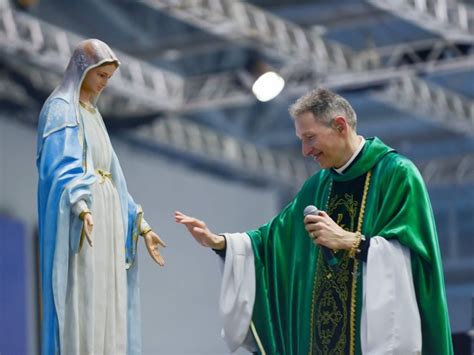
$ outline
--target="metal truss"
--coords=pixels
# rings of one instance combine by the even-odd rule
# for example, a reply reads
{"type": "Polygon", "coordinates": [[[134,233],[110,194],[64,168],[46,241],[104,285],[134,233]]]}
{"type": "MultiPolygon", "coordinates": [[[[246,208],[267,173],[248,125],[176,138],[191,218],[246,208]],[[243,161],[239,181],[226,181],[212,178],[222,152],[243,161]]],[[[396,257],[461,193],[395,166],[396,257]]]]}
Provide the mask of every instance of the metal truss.
{"type": "MultiPolygon", "coordinates": [[[[285,61],[280,73],[286,80],[286,88],[281,95],[297,96],[318,85],[322,85],[336,89],[364,88],[383,84],[408,74],[414,75],[433,71],[462,69],[471,66],[474,61],[474,43],[463,41],[429,40],[371,49],[356,53],[337,43],[324,40],[320,35],[282,19],[256,7],[239,1],[229,0],[142,0],[149,6],[162,11],[215,35],[264,50],[272,55],[285,61]]],[[[182,111],[190,111],[208,107],[245,105],[255,100],[238,81],[235,73],[226,73],[213,76],[200,77],[188,80],[182,111]]]]}
{"type": "Polygon", "coordinates": [[[171,117],[156,121],[149,126],[136,129],[131,135],[140,141],[162,149],[171,148],[173,152],[177,151],[181,157],[199,162],[204,166],[212,166],[214,170],[223,169],[235,176],[242,176],[247,179],[270,181],[295,186],[301,185],[316,169],[314,165],[300,157],[295,157],[288,154],[259,147],[251,143],[240,141],[233,137],[225,135],[177,117],[171,117]]]}
{"type": "Polygon", "coordinates": [[[446,158],[437,158],[417,164],[422,175],[426,183],[430,185],[460,183],[458,184],[473,183],[474,181],[474,154],[467,154],[465,155],[457,156],[446,158]]]}
{"type": "MultiPolygon", "coordinates": [[[[77,43],[85,38],[83,38],[52,25],[48,24],[29,15],[15,10],[3,2],[0,7],[0,53],[5,57],[14,58],[15,62],[22,63],[24,68],[34,67],[49,71],[59,78],[62,74],[77,43]]],[[[157,68],[123,53],[115,51],[122,64],[110,84],[112,95],[119,98],[121,102],[136,102],[150,109],[161,110],[171,110],[177,108],[182,101],[183,93],[183,79],[175,74],[157,68]]]]}
{"type": "Polygon", "coordinates": [[[374,93],[374,97],[383,102],[403,110],[417,114],[421,117],[437,122],[441,123],[446,127],[457,131],[474,135],[474,102],[457,94],[441,88],[435,85],[413,77],[406,76],[402,80],[395,82],[384,90],[374,93]]]}
{"type": "MultiPolygon", "coordinates": [[[[299,60],[303,60],[306,54],[312,54],[305,60],[320,61],[317,70],[327,69],[330,74],[318,80],[313,69],[311,79],[302,77],[289,86],[289,92],[295,92],[304,85],[314,86],[315,81],[322,80],[329,85],[353,85],[354,80],[358,84],[384,82],[401,74],[396,70],[374,70],[367,72],[368,64],[364,64],[361,73],[360,60],[351,58],[342,46],[332,46],[306,32],[300,32],[297,27],[246,4],[221,0],[151,1],[162,9],[176,9],[181,3],[182,17],[191,7],[195,13],[191,18],[195,21],[196,16],[205,24],[229,36],[233,35],[250,40],[263,41],[268,48],[280,53],[291,59],[299,53],[299,60]],[[225,14],[221,18],[229,23],[227,27],[212,22],[219,18],[216,14],[225,14]],[[274,41],[264,42],[268,34],[275,37],[274,41]],[[289,47],[283,46],[283,40],[289,40],[289,47]],[[264,22],[257,21],[258,16],[266,18],[264,22]],[[233,22],[229,20],[229,14],[233,16],[233,22]],[[248,26],[249,32],[241,32],[248,26]],[[368,72],[374,76],[367,79],[368,72]],[[354,77],[358,72],[361,77],[354,77]]],[[[276,181],[298,187],[317,167],[302,158],[262,148],[175,117],[155,121],[152,125],[137,129],[129,135],[141,142],[146,142],[178,153],[180,157],[186,157],[228,170],[256,179],[264,177],[268,181],[276,181]]],[[[179,112],[184,99],[184,89],[188,90],[185,98],[194,98],[190,103],[197,106],[201,102],[205,108],[209,103],[209,98],[217,98],[222,102],[249,99],[240,87],[236,87],[234,78],[225,75],[213,81],[210,77],[199,83],[195,81],[185,87],[182,78],[154,67],[121,53],[117,53],[123,65],[111,83],[111,90],[101,101],[111,100],[106,106],[115,106],[114,110],[121,110],[122,106],[138,106],[153,110],[179,112]]],[[[11,65],[18,64],[18,70],[28,70],[27,64],[37,69],[28,72],[33,82],[40,86],[53,82],[62,73],[75,45],[81,38],[56,27],[44,23],[28,15],[14,11],[7,5],[0,8],[0,55],[9,59],[11,65]]],[[[472,159],[461,165],[466,167],[455,175],[461,178],[471,178],[472,159]]],[[[437,165],[442,173],[431,173],[430,177],[434,182],[440,176],[453,178],[453,169],[443,169],[437,165]]],[[[436,163],[426,164],[431,171],[436,163]]],[[[296,78],[294,67],[292,63],[291,72],[296,78]]]]}
{"type": "Polygon", "coordinates": [[[349,49],[340,44],[323,39],[320,35],[271,14],[255,6],[237,0],[141,0],[150,7],[167,13],[185,22],[193,25],[215,35],[252,47],[256,47],[275,57],[291,63],[311,63],[312,70],[318,72],[325,72],[355,71],[361,69],[360,65],[349,49]]]}
{"type": "Polygon", "coordinates": [[[469,41],[474,42],[474,10],[469,5],[460,3],[453,0],[387,0],[383,1],[373,0],[367,0],[367,2],[376,7],[390,12],[400,17],[432,32],[439,34],[443,37],[448,39],[469,41]]]}
{"type": "Polygon", "coordinates": [[[416,70],[416,73],[420,73],[444,70],[459,70],[472,68],[474,61],[474,42],[458,40],[450,40],[434,38],[391,45],[364,50],[357,53],[360,62],[365,63],[365,67],[370,69],[383,68],[389,69],[394,68],[416,70]]]}
{"type": "MultiPolygon", "coordinates": [[[[29,106],[36,101],[42,101],[36,103],[40,107],[47,97],[61,81],[61,75],[56,71],[50,71],[38,66],[28,65],[9,56],[2,58],[4,65],[17,76],[28,82],[28,86],[35,90],[35,95],[30,95],[29,100],[29,106]]],[[[118,118],[122,117],[125,118],[143,115],[150,112],[150,110],[159,110],[159,108],[151,108],[141,101],[136,99],[133,95],[126,95],[116,91],[115,92],[112,86],[112,90],[107,90],[102,94],[99,104],[102,114],[106,116],[110,115],[118,118]]],[[[115,75],[110,84],[113,85],[115,75]]],[[[16,102],[15,98],[11,97],[13,102],[16,102]]]]}
{"type": "MultiPolygon", "coordinates": [[[[293,188],[299,188],[305,180],[319,169],[315,163],[298,155],[284,153],[263,148],[250,143],[241,141],[176,117],[172,117],[154,122],[151,126],[139,128],[130,135],[135,139],[163,149],[170,148],[173,152],[177,150],[180,155],[192,160],[194,167],[198,161],[205,167],[212,166],[215,171],[218,166],[234,176],[241,176],[247,179],[268,181],[281,183],[293,188]]],[[[474,182],[474,153],[447,158],[426,160],[416,163],[426,183],[431,185],[438,184],[474,182]]]]}
{"type": "MultiPolygon", "coordinates": [[[[305,66],[284,68],[281,73],[286,79],[286,89],[279,95],[283,97],[291,97],[298,96],[317,86],[323,86],[337,90],[360,88],[369,88],[387,84],[408,75],[426,74],[469,69],[474,65],[474,44],[470,43],[432,39],[366,50],[358,53],[359,60],[368,69],[358,72],[351,72],[322,75],[305,66]]],[[[227,73],[187,79],[184,104],[180,111],[190,111],[212,107],[239,106],[254,102],[255,98],[236,79],[235,73],[227,73]]]]}
{"type": "MultiPolygon", "coordinates": [[[[471,36],[453,36],[451,30],[449,38],[454,40],[427,40],[368,50],[356,53],[338,44],[325,42],[320,36],[270,14],[253,6],[236,1],[224,0],[144,0],[149,6],[165,12],[215,35],[252,46],[256,46],[277,57],[287,61],[281,72],[287,82],[283,95],[297,96],[316,86],[326,86],[335,89],[373,87],[395,83],[381,94],[393,102],[399,98],[400,88],[404,88],[405,93],[410,92],[411,105],[403,107],[410,110],[416,101],[416,110],[423,108],[427,111],[436,99],[436,114],[443,117],[440,122],[447,123],[445,127],[472,131],[473,123],[472,103],[440,88],[427,90],[429,86],[421,80],[409,77],[420,74],[448,70],[460,70],[471,67],[474,61],[474,49],[471,36]]],[[[212,106],[242,105],[254,99],[238,82],[233,74],[226,73],[213,76],[203,77],[188,81],[182,111],[201,109],[212,106]]],[[[422,171],[429,181],[443,181],[448,178],[458,182],[471,177],[470,169],[463,168],[473,160],[471,156],[462,158],[458,165],[451,166],[453,159],[444,164],[435,160],[426,164],[422,171]]],[[[470,16],[467,7],[458,6],[458,19],[462,19],[462,15],[470,16]]],[[[469,34],[471,24],[461,23],[469,34]]],[[[437,14],[443,9],[439,8],[437,14]]]]}

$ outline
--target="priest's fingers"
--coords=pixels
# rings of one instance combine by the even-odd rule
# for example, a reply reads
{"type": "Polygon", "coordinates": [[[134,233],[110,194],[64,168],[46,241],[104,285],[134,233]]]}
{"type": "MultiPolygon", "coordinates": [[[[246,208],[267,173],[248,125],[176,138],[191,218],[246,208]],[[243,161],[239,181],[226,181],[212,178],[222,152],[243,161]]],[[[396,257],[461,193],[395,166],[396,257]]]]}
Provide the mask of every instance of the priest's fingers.
{"type": "Polygon", "coordinates": [[[182,213],[178,211],[175,211],[174,214],[176,222],[181,222],[184,217],[188,217],[182,213]]]}
{"type": "Polygon", "coordinates": [[[325,211],[319,210],[318,212],[318,216],[324,218],[331,218],[325,211]]]}
{"type": "Polygon", "coordinates": [[[188,216],[178,211],[176,211],[175,214],[175,218],[176,222],[184,224],[192,224],[196,226],[203,227],[205,227],[205,222],[196,218],[188,216]]]}
{"type": "Polygon", "coordinates": [[[325,212],[321,211],[319,213],[321,214],[317,215],[306,215],[304,218],[304,223],[307,224],[313,223],[326,222],[326,223],[332,220],[325,212]]]}
{"type": "Polygon", "coordinates": [[[194,218],[188,217],[182,220],[184,221],[180,222],[188,225],[192,225],[197,227],[204,228],[206,227],[206,224],[201,220],[194,218]]]}
{"type": "Polygon", "coordinates": [[[326,217],[318,215],[306,215],[304,218],[304,224],[308,225],[309,224],[313,224],[327,221],[326,217]]]}
{"type": "Polygon", "coordinates": [[[196,221],[196,219],[190,216],[188,216],[178,211],[175,211],[175,218],[176,222],[185,224],[190,223],[192,223],[196,221]]]}
{"type": "Polygon", "coordinates": [[[186,224],[190,222],[191,220],[191,218],[179,212],[175,212],[175,220],[177,223],[186,224]]]}
{"type": "Polygon", "coordinates": [[[306,231],[309,233],[315,231],[321,231],[327,228],[327,227],[326,223],[322,222],[317,222],[315,223],[307,223],[305,226],[306,231]]]}

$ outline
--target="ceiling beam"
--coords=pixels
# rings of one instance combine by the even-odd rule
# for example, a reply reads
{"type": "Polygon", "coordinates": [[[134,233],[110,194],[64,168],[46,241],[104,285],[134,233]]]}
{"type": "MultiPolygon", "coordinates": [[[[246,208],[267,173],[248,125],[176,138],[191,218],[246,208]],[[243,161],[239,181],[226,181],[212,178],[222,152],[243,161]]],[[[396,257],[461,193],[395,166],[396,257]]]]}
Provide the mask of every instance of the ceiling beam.
{"type": "Polygon", "coordinates": [[[262,180],[276,182],[291,185],[301,185],[316,167],[308,161],[283,152],[275,151],[258,146],[250,142],[242,141],[230,136],[177,117],[168,117],[154,122],[148,126],[144,126],[135,130],[128,135],[140,142],[164,149],[171,148],[172,152],[176,152],[186,159],[190,159],[206,166],[212,166],[214,170],[220,166],[236,175],[240,174],[254,180],[262,180]]]}
{"type": "MultiPolygon", "coordinates": [[[[336,90],[368,88],[384,85],[403,76],[462,69],[471,67],[474,60],[474,43],[457,42],[442,40],[428,40],[394,46],[370,49],[357,53],[338,43],[325,40],[318,34],[285,20],[247,3],[232,0],[142,0],[149,6],[164,12],[213,34],[226,38],[232,41],[262,48],[267,52],[286,61],[280,72],[287,82],[286,87],[281,95],[296,97],[317,86],[326,86],[336,90]]],[[[187,80],[185,91],[185,103],[179,111],[183,113],[207,108],[246,105],[256,100],[236,79],[236,73],[224,73],[187,80]]]]}
{"type": "MultiPolygon", "coordinates": [[[[289,154],[260,147],[248,142],[244,142],[230,136],[222,134],[195,124],[187,120],[174,117],[156,121],[150,125],[138,129],[128,135],[139,142],[164,149],[169,148],[180,156],[193,161],[194,165],[200,164],[205,167],[219,167],[230,172],[235,175],[241,175],[253,180],[263,180],[283,183],[289,186],[299,186],[320,168],[310,159],[304,159],[300,154],[289,154]]],[[[468,153],[446,158],[435,158],[415,162],[419,169],[426,183],[430,185],[456,184],[474,183],[474,153],[468,153]]]]}
{"type": "MultiPolygon", "coordinates": [[[[175,117],[156,121],[150,126],[145,126],[130,134],[142,142],[150,141],[157,146],[166,146],[176,153],[180,153],[181,157],[195,155],[199,160],[222,165],[238,173],[246,173],[256,177],[264,175],[267,179],[298,185],[317,168],[313,164],[309,164],[306,160],[259,147],[251,143],[239,141],[234,138],[175,117]]],[[[0,10],[0,52],[11,59],[26,58],[26,62],[39,68],[49,69],[57,78],[62,73],[73,48],[82,38],[18,12],[7,7],[0,10]]],[[[119,79],[111,83],[111,95],[118,98],[122,95],[126,95],[132,103],[158,110],[177,111],[184,97],[182,78],[161,70],[121,53],[117,53],[123,64],[121,68],[122,73],[118,75],[119,79]]],[[[327,85],[349,85],[354,78],[354,72],[342,72],[336,76],[325,78],[327,85]]],[[[326,64],[336,71],[352,68],[352,60],[346,61],[344,55],[342,60],[326,64]]],[[[373,84],[400,73],[376,73],[375,78],[370,79],[358,78],[358,83],[370,82],[373,84]]],[[[466,172],[456,173],[462,179],[471,177],[468,164],[466,172]]],[[[217,92],[222,89],[208,84],[205,90],[217,92]]],[[[431,176],[450,176],[454,169],[445,169],[447,174],[441,173],[431,176]]],[[[209,1],[191,1],[194,3],[205,2],[209,5],[217,2],[209,1]]],[[[365,77],[368,73],[359,73],[365,77]]],[[[330,54],[325,59],[331,59],[330,54]]],[[[21,60],[16,60],[20,66],[21,60]]]]}
{"type": "MultiPolygon", "coordinates": [[[[85,38],[79,36],[47,23],[25,13],[18,11],[4,4],[0,9],[0,54],[11,59],[24,68],[33,67],[48,71],[56,77],[61,77],[76,45],[85,38]]],[[[172,73],[155,67],[116,50],[115,51],[122,64],[110,84],[111,94],[121,99],[132,100],[150,109],[161,110],[173,110],[181,104],[183,97],[183,79],[172,73]]]]}
{"type": "Polygon", "coordinates": [[[421,118],[443,124],[443,126],[456,131],[469,134],[474,137],[474,101],[423,80],[410,76],[406,76],[384,89],[372,94],[375,98],[385,103],[404,111],[416,114],[421,118]]]}
{"type": "Polygon", "coordinates": [[[452,40],[460,40],[474,42],[474,9],[469,5],[450,0],[387,0],[383,1],[375,0],[366,0],[373,6],[384,10],[415,24],[420,27],[442,36],[444,38],[452,40]]]}
{"type": "MultiPolygon", "coordinates": [[[[426,40],[386,47],[376,48],[359,52],[361,62],[366,62],[369,69],[355,73],[351,72],[324,75],[316,73],[306,66],[295,67],[287,72],[283,71],[282,73],[286,81],[286,86],[279,97],[296,97],[318,86],[324,86],[335,90],[368,89],[384,86],[403,77],[435,73],[439,74],[458,71],[470,70],[474,62],[474,44],[461,42],[454,42],[443,40],[426,40]]],[[[184,105],[178,110],[183,113],[215,107],[245,106],[256,101],[252,94],[236,80],[236,73],[226,72],[220,74],[191,78],[186,81],[184,105]]]]}
{"type": "Polygon", "coordinates": [[[471,154],[462,155],[446,158],[438,158],[418,163],[417,165],[425,181],[428,185],[447,185],[455,183],[460,184],[474,183],[474,153],[469,153],[471,154]]]}
{"type": "Polygon", "coordinates": [[[231,0],[141,0],[152,8],[162,11],[172,16],[197,27],[207,32],[247,46],[254,47],[286,62],[311,63],[314,71],[321,72],[331,71],[336,72],[349,70],[354,71],[361,68],[356,58],[352,57],[350,49],[340,44],[324,39],[317,33],[303,28],[250,4],[241,1],[231,0]]]}

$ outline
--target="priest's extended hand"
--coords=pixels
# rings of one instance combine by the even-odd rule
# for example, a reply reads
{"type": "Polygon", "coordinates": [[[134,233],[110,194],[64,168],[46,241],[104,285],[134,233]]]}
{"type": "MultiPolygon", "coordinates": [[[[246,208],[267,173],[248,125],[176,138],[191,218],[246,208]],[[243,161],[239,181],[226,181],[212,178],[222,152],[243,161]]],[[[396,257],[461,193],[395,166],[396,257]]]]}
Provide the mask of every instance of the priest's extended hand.
{"type": "Polygon", "coordinates": [[[225,239],[223,236],[212,233],[207,227],[204,221],[186,215],[176,210],[175,215],[175,221],[185,225],[190,233],[194,238],[197,242],[203,246],[219,250],[224,248],[225,244],[225,239]]]}

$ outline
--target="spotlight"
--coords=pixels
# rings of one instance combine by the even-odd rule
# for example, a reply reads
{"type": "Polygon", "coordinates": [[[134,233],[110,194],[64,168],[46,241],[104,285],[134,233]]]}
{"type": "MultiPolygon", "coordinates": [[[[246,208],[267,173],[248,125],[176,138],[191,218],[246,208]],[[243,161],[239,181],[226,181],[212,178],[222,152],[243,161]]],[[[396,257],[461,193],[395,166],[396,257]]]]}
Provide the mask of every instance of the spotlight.
{"type": "Polygon", "coordinates": [[[257,99],[262,102],[268,102],[278,96],[285,86],[285,81],[279,74],[266,63],[259,59],[252,59],[246,66],[246,73],[241,73],[240,77],[245,86],[252,90],[252,92],[257,99]]]}
{"type": "Polygon", "coordinates": [[[277,73],[272,71],[268,71],[263,74],[257,78],[252,87],[252,91],[258,100],[262,102],[266,102],[271,100],[275,98],[283,89],[285,85],[284,79],[277,73]]]}

